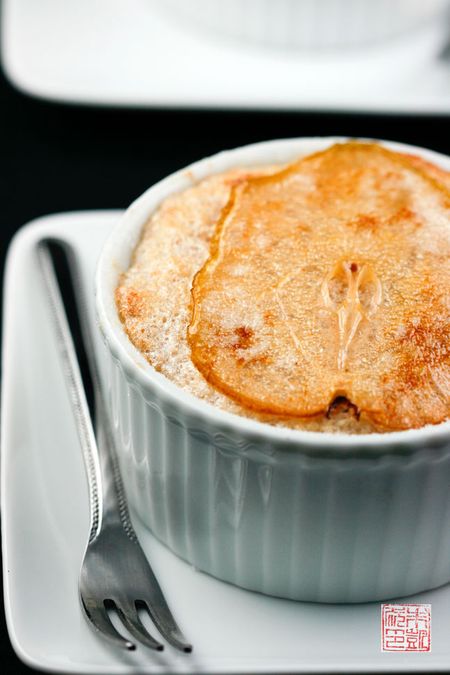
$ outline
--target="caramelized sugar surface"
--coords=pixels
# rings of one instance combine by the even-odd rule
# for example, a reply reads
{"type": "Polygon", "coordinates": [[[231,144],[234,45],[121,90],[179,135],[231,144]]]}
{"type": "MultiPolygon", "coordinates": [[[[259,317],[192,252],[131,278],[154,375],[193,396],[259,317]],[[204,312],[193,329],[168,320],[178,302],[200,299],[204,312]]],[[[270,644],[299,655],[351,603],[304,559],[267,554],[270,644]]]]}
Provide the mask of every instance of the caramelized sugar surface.
{"type": "Polygon", "coordinates": [[[258,414],[305,419],[326,415],[335,400],[345,400],[355,414],[381,430],[405,429],[442,422],[450,414],[450,196],[448,175],[420,159],[391,152],[376,144],[354,143],[341,144],[303,159],[270,176],[250,177],[234,185],[211,242],[208,259],[195,277],[192,288],[192,314],[188,335],[193,362],[209,383],[242,406],[258,414]]]}

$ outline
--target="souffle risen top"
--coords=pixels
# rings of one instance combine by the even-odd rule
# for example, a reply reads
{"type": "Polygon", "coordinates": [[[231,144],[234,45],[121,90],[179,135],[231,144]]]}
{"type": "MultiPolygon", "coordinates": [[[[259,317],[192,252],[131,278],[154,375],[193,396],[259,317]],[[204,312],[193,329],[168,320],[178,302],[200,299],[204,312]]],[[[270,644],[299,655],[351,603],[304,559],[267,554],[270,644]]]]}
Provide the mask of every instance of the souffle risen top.
{"type": "Polygon", "coordinates": [[[311,430],[356,433],[400,430],[440,423],[450,417],[450,174],[418,157],[393,152],[377,144],[350,142],[298,159],[290,165],[237,169],[210,177],[165,200],[147,222],[129,268],[122,277],[116,292],[117,309],[130,340],[154,368],[185,390],[222,409],[270,423],[311,430]]]}

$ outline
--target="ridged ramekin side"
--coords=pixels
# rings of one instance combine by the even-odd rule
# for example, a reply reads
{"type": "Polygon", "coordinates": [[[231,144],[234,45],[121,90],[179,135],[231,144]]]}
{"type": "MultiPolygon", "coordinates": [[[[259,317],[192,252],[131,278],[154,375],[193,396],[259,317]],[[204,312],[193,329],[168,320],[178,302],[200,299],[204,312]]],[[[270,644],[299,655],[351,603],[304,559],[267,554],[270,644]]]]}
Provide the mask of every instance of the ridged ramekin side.
{"type": "Polygon", "coordinates": [[[128,498],[135,512],[163,543],[199,569],[245,588],[292,599],[325,602],[359,602],[409,595],[450,581],[450,446],[442,442],[406,455],[391,454],[378,457],[315,457],[291,452],[275,445],[252,447],[252,441],[232,432],[225,434],[212,425],[196,428],[184,412],[158,397],[157,392],[130,379],[119,360],[109,351],[109,384],[116,439],[120,446],[120,461],[128,498]]]}
{"type": "MultiPolygon", "coordinates": [[[[206,176],[234,167],[288,161],[348,139],[314,139],[272,141],[230,151],[199,161],[150,188],[127,211],[105,245],[96,274],[96,303],[98,323],[105,339],[110,386],[110,404],[126,491],[135,511],[160,540],[198,568],[246,588],[295,599],[334,602],[354,602],[400,596],[434,587],[450,580],[450,423],[410,431],[362,436],[305,432],[262,424],[248,418],[235,416],[194,398],[155,371],[129,341],[118,316],[114,296],[120,274],[126,270],[143,225],[166,196],[182,190],[206,176]]],[[[449,171],[450,158],[420,148],[383,142],[395,150],[419,155],[449,171]]]]}
{"type": "Polygon", "coordinates": [[[189,0],[166,0],[164,7],[192,24],[229,38],[240,40],[245,44],[249,42],[280,48],[332,48],[362,45],[398,35],[421,26],[440,14],[448,4],[446,0],[369,0],[226,0],[189,0]]]}

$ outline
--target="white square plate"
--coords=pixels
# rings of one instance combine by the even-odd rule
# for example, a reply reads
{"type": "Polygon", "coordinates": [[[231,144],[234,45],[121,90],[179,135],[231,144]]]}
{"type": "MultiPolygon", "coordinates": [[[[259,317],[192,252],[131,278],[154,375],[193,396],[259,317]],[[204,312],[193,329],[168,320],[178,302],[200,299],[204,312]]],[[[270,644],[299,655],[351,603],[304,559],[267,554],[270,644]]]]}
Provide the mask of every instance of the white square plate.
{"type": "Polygon", "coordinates": [[[345,110],[379,112],[450,114],[450,53],[440,56],[450,37],[450,24],[443,19],[403,37],[361,49],[312,53],[247,47],[237,42],[227,42],[192,28],[160,9],[165,0],[79,0],[68,2],[57,0],[3,0],[2,33],[2,55],[5,72],[18,88],[29,94],[48,99],[73,103],[128,106],[154,106],[309,110],[345,110]]]}
{"type": "Polygon", "coordinates": [[[82,261],[83,281],[92,299],[93,272],[100,246],[121,213],[114,211],[61,214],[39,219],[21,230],[12,244],[7,262],[3,356],[1,501],[4,586],[8,629],[15,651],[27,664],[43,670],[61,673],[101,673],[107,675],[123,673],[265,673],[450,671],[450,585],[406,600],[432,605],[432,651],[428,653],[382,653],[380,646],[380,604],[348,605],[324,605],[286,601],[242,590],[200,573],[166,549],[137,521],[135,527],[177,620],[194,647],[193,655],[181,655],[168,646],[161,655],[142,647],[132,654],[115,651],[96,637],[83,618],[77,594],[77,579],[89,525],[86,481],[77,437],[36,263],[35,244],[43,236],[59,237],[72,245],[82,261]]]}

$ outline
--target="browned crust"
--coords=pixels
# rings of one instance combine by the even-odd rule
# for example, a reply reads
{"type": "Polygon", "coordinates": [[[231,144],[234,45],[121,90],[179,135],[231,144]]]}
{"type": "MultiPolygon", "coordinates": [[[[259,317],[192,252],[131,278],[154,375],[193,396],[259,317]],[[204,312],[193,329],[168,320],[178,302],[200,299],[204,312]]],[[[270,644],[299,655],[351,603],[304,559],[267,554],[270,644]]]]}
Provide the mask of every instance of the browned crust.
{"type": "MultiPolygon", "coordinates": [[[[405,429],[440,423],[450,415],[450,336],[448,302],[450,279],[448,272],[450,209],[450,175],[421,158],[395,153],[378,145],[352,142],[338,145],[302,159],[274,175],[251,177],[232,188],[229,200],[222,212],[211,241],[209,258],[195,276],[192,291],[192,315],[188,336],[193,361],[208,382],[243,406],[262,414],[306,419],[325,415],[338,395],[348,399],[361,416],[384,430],[405,429]],[[205,309],[213,294],[225,287],[223,313],[227,313],[231,295],[235,283],[237,292],[248,293],[249,303],[259,295],[272,292],[270,275],[260,275],[262,287],[226,276],[223,270],[252,256],[248,228],[238,235],[241,220],[248,222],[260,216],[260,204],[265,203],[264,226],[274,242],[282,226],[279,219],[284,207],[283,197],[273,203],[273,220],[268,219],[267,196],[299,174],[308,176],[308,170],[316,180],[317,192],[340,202],[341,220],[333,225],[342,239],[353,233],[347,252],[337,241],[330,251],[344,260],[358,258],[359,265],[376,272],[366,273],[368,292],[374,294],[371,284],[384,284],[391,295],[400,294],[393,310],[390,299],[378,300],[376,321],[362,314],[358,303],[351,311],[360,312],[359,322],[351,339],[351,363],[344,370],[335,359],[315,357],[312,363],[298,356],[301,346],[291,340],[291,355],[299,385],[296,391],[286,379],[286,372],[277,369],[274,356],[280,347],[289,349],[287,338],[279,343],[279,332],[288,335],[282,315],[278,314],[278,325],[262,328],[267,345],[255,355],[247,357],[235,333],[252,331],[252,340],[257,341],[254,328],[245,324],[223,329],[221,313],[205,309]],[[352,215],[355,199],[362,198],[356,187],[370,173],[371,189],[375,196],[387,196],[385,183],[391,176],[405,194],[404,204],[396,210],[352,215]],[[425,264],[404,262],[397,249],[404,244],[405,254],[420,256],[421,246],[427,246],[430,236],[440,243],[425,264]],[[446,223],[444,232],[427,214],[427,199],[436,201],[436,219],[446,223]],[[361,368],[370,335],[374,336],[370,368],[361,368]],[[358,238],[371,237],[372,251],[358,247],[358,238]],[[344,174],[355,158],[354,177],[344,174]],[[391,264],[401,266],[401,275],[388,271],[391,264]],[[227,237],[231,237],[235,247],[227,249],[227,237]],[[335,176],[330,175],[331,158],[336,171],[335,176]],[[367,158],[367,166],[358,164],[362,157],[367,158]],[[432,282],[439,271],[440,285],[432,282]],[[411,281],[405,284],[405,278],[411,269],[411,281]],[[395,335],[396,324],[402,327],[399,336],[395,335]],[[387,353],[389,364],[383,364],[387,353]]],[[[329,315],[328,324],[317,340],[327,337],[319,354],[341,339],[336,319],[329,315]]],[[[299,237],[294,243],[311,246],[316,230],[309,232],[309,240],[299,237]]],[[[315,210],[322,208],[319,197],[307,193],[315,210]]],[[[313,305],[308,297],[308,311],[318,316],[323,307],[313,305]]],[[[295,317],[295,302],[303,301],[297,291],[288,310],[295,317]]],[[[301,334],[309,347],[314,347],[314,340],[305,331],[301,334]]],[[[271,250],[258,264],[270,266],[271,250]]],[[[348,283],[357,282],[353,269],[349,269],[348,283]]],[[[333,242],[333,232],[324,224],[324,230],[333,242]]],[[[274,308],[262,306],[266,314],[274,308]]],[[[292,261],[286,256],[286,270],[292,261]]],[[[356,321],[351,315],[347,322],[356,321]]]]}

